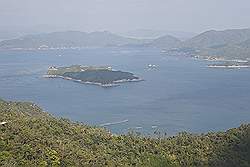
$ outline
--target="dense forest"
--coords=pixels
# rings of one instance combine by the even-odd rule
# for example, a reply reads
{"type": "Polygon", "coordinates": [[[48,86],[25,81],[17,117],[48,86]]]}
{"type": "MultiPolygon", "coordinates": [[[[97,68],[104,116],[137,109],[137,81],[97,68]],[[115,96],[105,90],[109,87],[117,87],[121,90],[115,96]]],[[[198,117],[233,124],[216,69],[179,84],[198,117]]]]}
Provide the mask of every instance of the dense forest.
{"type": "Polygon", "coordinates": [[[163,137],[155,138],[143,136],[139,136],[133,133],[125,135],[113,135],[104,129],[96,127],[92,127],[79,123],[75,123],[65,119],[53,117],[34,104],[24,102],[7,102],[0,99],[0,166],[62,166],[112,166],[147,166],[151,167],[194,166],[250,166],[250,124],[242,125],[238,128],[231,129],[225,132],[220,132],[196,135],[184,132],[172,137],[163,137]]]}

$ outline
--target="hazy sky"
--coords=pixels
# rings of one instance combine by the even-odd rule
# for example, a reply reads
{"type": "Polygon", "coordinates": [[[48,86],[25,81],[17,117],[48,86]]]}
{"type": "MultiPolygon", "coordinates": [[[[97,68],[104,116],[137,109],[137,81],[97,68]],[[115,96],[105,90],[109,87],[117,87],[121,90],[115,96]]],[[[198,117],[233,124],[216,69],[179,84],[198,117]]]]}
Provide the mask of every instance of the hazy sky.
{"type": "Polygon", "coordinates": [[[117,32],[138,29],[147,29],[170,30],[197,32],[199,32],[210,29],[244,28],[250,27],[250,0],[0,0],[0,28],[17,26],[24,27],[37,27],[41,26],[53,29],[57,28],[64,30],[80,30],[85,31],[106,30],[117,32]]]}

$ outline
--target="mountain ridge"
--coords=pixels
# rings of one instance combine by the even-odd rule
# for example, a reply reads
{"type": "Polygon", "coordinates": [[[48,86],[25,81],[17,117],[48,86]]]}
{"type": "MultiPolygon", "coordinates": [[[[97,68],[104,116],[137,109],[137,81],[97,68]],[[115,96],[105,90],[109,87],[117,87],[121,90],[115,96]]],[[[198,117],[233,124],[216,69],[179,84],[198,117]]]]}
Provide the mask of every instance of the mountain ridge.
{"type": "Polygon", "coordinates": [[[32,48],[40,48],[42,45],[44,48],[69,47],[98,47],[115,46],[119,46],[129,44],[138,44],[143,43],[143,41],[138,39],[126,38],[109,32],[105,31],[94,32],[88,33],[77,31],[63,31],[59,32],[56,32],[40,34],[32,35],[28,35],[18,38],[9,40],[5,40],[1,42],[0,43],[0,48],[2,49],[6,49],[25,48],[23,49],[32,48]]]}
{"type": "Polygon", "coordinates": [[[227,59],[250,59],[250,31],[249,27],[244,29],[231,29],[219,31],[214,30],[210,30],[202,33],[192,38],[185,41],[182,41],[175,37],[170,35],[166,35],[155,39],[138,39],[125,37],[118,35],[112,33],[107,31],[100,31],[88,33],[77,31],[63,31],[59,32],[47,33],[35,35],[28,35],[15,39],[9,40],[5,40],[0,42],[0,49],[4,50],[5,49],[9,50],[18,49],[58,49],[73,48],[96,47],[122,47],[120,46],[129,47],[152,47],[169,51],[173,50],[181,53],[184,52],[188,55],[193,55],[199,57],[217,57],[227,59]]]}
{"type": "Polygon", "coordinates": [[[250,39],[250,29],[246,28],[248,29],[231,29],[220,31],[212,30],[204,32],[188,40],[183,43],[184,47],[202,48],[206,48],[218,45],[229,44],[236,44],[244,41],[250,39]]]}
{"type": "Polygon", "coordinates": [[[153,40],[152,41],[151,43],[145,44],[146,46],[151,47],[159,48],[164,49],[169,49],[177,47],[181,44],[181,40],[179,40],[179,39],[169,35],[165,35],[165,36],[160,37],[153,40]]]}

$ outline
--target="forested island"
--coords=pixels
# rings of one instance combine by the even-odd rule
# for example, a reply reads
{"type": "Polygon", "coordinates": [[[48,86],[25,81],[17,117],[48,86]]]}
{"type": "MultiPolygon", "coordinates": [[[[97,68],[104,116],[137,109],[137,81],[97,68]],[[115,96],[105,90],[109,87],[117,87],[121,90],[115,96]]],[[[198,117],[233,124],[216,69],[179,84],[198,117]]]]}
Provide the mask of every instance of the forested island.
{"type": "Polygon", "coordinates": [[[143,166],[147,167],[198,166],[225,166],[229,167],[238,166],[244,166],[246,167],[250,165],[250,124],[242,125],[238,128],[231,129],[225,132],[212,133],[197,135],[184,132],[172,137],[160,136],[156,138],[141,136],[136,135],[132,133],[125,135],[114,135],[102,128],[88,126],[81,123],[75,123],[65,119],[60,118],[56,118],[45,112],[35,104],[26,102],[11,102],[0,100],[0,166],[101,166],[143,166]]]}
{"type": "Polygon", "coordinates": [[[94,84],[99,85],[105,87],[113,86],[117,86],[119,83],[141,81],[142,79],[129,72],[117,71],[113,70],[112,67],[104,66],[97,67],[89,66],[73,65],[69,67],[49,67],[47,73],[48,74],[43,77],[52,78],[61,78],[87,84],[94,84]]]}

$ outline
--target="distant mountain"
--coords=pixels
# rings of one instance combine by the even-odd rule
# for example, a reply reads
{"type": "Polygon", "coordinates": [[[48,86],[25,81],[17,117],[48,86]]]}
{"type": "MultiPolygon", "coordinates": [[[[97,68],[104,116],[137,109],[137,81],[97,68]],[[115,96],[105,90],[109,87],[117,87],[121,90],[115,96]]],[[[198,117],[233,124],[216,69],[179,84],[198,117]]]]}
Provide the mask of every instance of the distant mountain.
{"type": "MultiPolygon", "coordinates": [[[[169,51],[174,50],[174,52],[184,52],[193,55],[203,57],[219,57],[229,59],[250,59],[250,29],[230,29],[232,30],[217,31],[213,30],[202,33],[190,39],[183,41],[173,36],[167,35],[162,36],[155,39],[140,39],[125,37],[111,33],[106,31],[89,33],[74,31],[57,32],[23,36],[19,38],[9,40],[5,40],[0,42],[0,49],[61,49],[70,48],[93,47],[121,46],[144,47],[151,47],[169,50],[169,51]]],[[[139,32],[152,32],[148,30],[138,31],[139,32]]]]}
{"type": "Polygon", "coordinates": [[[0,27],[0,41],[11,39],[18,38],[21,36],[22,36],[26,33],[25,32],[21,32],[16,30],[9,29],[11,30],[7,29],[4,29],[0,27]]]}
{"type": "Polygon", "coordinates": [[[236,44],[246,41],[246,40],[250,39],[250,29],[231,29],[233,30],[217,31],[213,30],[205,32],[192,38],[188,40],[183,43],[183,46],[187,47],[196,48],[206,48],[215,46],[219,45],[236,44]]]}
{"type": "Polygon", "coordinates": [[[203,56],[208,56],[221,57],[229,59],[249,59],[250,57],[250,39],[243,42],[235,44],[228,44],[215,46],[208,48],[201,49],[199,54],[203,56]]]}
{"type": "Polygon", "coordinates": [[[202,33],[194,37],[183,42],[176,38],[168,35],[158,38],[154,40],[149,44],[147,46],[160,48],[164,49],[191,53],[192,55],[209,56],[229,58],[250,58],[250,29],[231,29],[233,30],[217,31],[213,30],[202,33]]]}
{"type": "Polygon", "coordinates": [[[250,29],[230,29],[232,30],[218,31],[213,30],[202,33],[190,39],[183,42],[179,45],[179,51],[184,51],[188,50],[189,54],[191,50],[193,55],[197,55],[201,57],[216,57],[228,59],[249,59],[250,57],[250,29]]]}
{"type": "Polygon", "coordinates": [[[31,49],[48,48],[59,48],[80,47],[97,47],[114,46],[118,46],[130,44],[134,44],[134,45],[143,43],[143,40],[122,37],[111,33],[106,31],[102,32],[96,32],[88,33],[76,31],[67,31],[65,32],[58,32],[43,34],[33,35],[29,35],[18,38],[17,39],[7,40],[0,42],[0,49],[26,49],[33,48],[31,49]]]}
{"type": "Polygon", "coordinates": [[[181,44],[181,41],[178,39],[172,36],[167,35],[162,37],[161,37],[154,40],[150,43],[146,44],[147,46],[152,47],[166,49],[171,49],[177,47],[181,44]]]}
{"type": "Polygon", "coordinates": [[[0,29],[0,41],[6,40],[9,39],[16,38],[20,36],[20,34],[7,31],[1,31],[0,29]]]}
{"type": "Polygon", "coordinates": [[[156,30],[146,29],[136,29],[138,30],[134,30],[123,33],[121,33],[122,36],[134,38],[141,39],[155,39],[166,35],[170,35],[175,37],[181,40],[186,40],[195,36],[196,34],[191,32],[173,31],[156,30]]]}
{"type": "Polygon", "coordinates": [[[250,49],[250,39],[249,39],[245,41],[240,43],[239,45],[238,43],[239,46],[245,48],[250,49]]]}
{"type": "Polygon", "coordinates": [[[211,57],[223,58],[231,60],[236,59],[244,59],[242,60],[249,59],[250,57],[250,48],[241,47],[240,45],[224,45],[217,47],[205,48],[201,49],[198,53],[198,55],[207,57],[211,57]]]}

